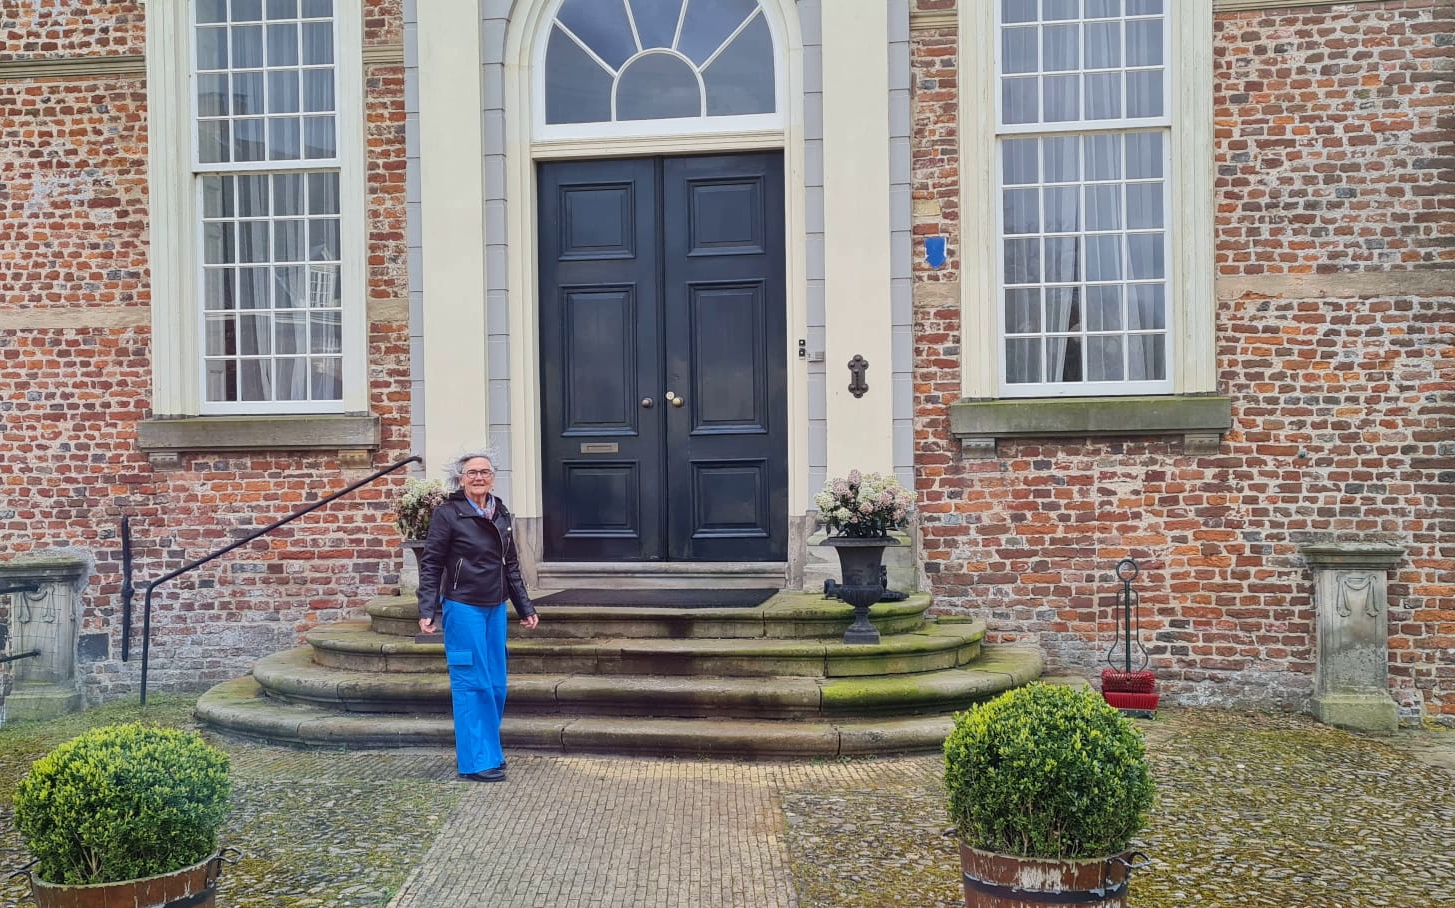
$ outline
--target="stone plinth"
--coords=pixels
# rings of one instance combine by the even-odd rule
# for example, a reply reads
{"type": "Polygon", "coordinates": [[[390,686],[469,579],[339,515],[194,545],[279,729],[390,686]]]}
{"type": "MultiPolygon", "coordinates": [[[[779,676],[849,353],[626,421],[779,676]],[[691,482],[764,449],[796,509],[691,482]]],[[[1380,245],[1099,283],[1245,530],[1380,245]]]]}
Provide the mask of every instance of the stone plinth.
{"type": "Polygon", "coordinates": [[[1387,572],[1403,558],[1403,547],[1369,543],[1325,543],[1306,546],[1300,549],[1314,574],[1317,621],[1317,653],[1314,704],[1316,718],[1327,724],[1373,734],[1393,734],[1398,724],[1397,705],[1389,694],[1387,660],[1388,607],[1387,572]]]}
{"type": "Polygon", "coordinates": [[[36,655],[6,663],[13,679],[13,688],[5,700],[5,717],[10,720],[50,718],[81,709],[81,694],[75,669],[78,641],[79,591],[91,568],[88,559],[76,555],[60,554],[31,556],[0,564],[0,610],[7,629],[5,649],[8,656],[37,651],[36,655]]]}

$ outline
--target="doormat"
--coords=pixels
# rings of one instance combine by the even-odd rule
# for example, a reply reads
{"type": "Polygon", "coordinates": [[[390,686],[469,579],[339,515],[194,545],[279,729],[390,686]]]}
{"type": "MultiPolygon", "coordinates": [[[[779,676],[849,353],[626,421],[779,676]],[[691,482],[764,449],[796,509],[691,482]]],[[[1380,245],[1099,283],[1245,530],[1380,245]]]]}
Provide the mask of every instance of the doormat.
{"type": "Polygon", "coordinates": [[[723,589],[586,589],[567,589],[538,598],[534,601],[545,605],[638,607],[659,608],[750,608],[757,607],[779,591],[774,588],[723,589]]]}

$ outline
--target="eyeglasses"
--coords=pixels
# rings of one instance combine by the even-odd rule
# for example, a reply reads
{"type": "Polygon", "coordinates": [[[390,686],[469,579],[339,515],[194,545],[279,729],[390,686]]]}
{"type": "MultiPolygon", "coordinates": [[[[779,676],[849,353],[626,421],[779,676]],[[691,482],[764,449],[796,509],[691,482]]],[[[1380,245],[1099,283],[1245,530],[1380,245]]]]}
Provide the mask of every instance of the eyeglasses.
{"type": "Polygon", "coordinates": [[[487,479],[496,476],[494,469],[482,469],[478,470],[466,470],[463,475],[468,478],[475,479],[487,479]]]}

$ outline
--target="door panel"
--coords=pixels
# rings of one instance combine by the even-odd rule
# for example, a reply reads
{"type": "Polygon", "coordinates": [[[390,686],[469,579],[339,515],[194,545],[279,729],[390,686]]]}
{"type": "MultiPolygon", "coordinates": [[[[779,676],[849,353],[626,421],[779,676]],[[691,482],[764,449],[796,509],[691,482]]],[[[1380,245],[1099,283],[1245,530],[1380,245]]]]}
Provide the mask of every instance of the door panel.
{"type": "Polygon", "coordinates": [[[643,410],[639,402],[644,389],[661,387],[657,166],[649,159],[542,165],[539,175],[540,289],[544,523],[547,557],[560,560],[638,560],[660,557],[662,530],[659,476],[662,472],[663,432],[658,410],[643,410]]]}
{"type": "Polygon", "coordinates": [[[786,329],[781,155],[745,155],[541,164],[539,173],[540,289],[546,558],[552,560],[784,560],[787,546],[786,329]]]}
{"type": "Polygon", "coordinates": [[[781,156],[773,154],[670,158],[663,161],[664,321],[667,384],[685,397],[683,407],[672,407],[666,415],[668,462],[668,554],[673,560],[784,560],[787,548],[786,320],[781,156]]]}

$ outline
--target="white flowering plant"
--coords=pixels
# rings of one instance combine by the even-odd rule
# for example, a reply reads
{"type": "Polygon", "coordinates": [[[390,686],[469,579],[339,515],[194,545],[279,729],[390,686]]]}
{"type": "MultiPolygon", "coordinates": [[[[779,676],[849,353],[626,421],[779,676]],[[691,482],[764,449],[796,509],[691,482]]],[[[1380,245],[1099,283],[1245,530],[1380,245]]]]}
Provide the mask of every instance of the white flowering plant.
{"type": "Polygon", "coordinates": [[[865,474],[853,469],[846,477],[829,480],[813,499],[820,512],[819,523],[842,536],[857,537],[884,537],[889,530],[905,526],[915,503],[914,493],[900,484],[895,477],[874,473],[865,474]]]}
{"type": "Polygon", "coordinates": [[[427,537],[433,510],[446,500],[447,494],[442,483],[437,480],[426,480],[408,477],[405,482],[404,490],[396,507],[396,527],[406,541],[421,541],[427,537]]]}

